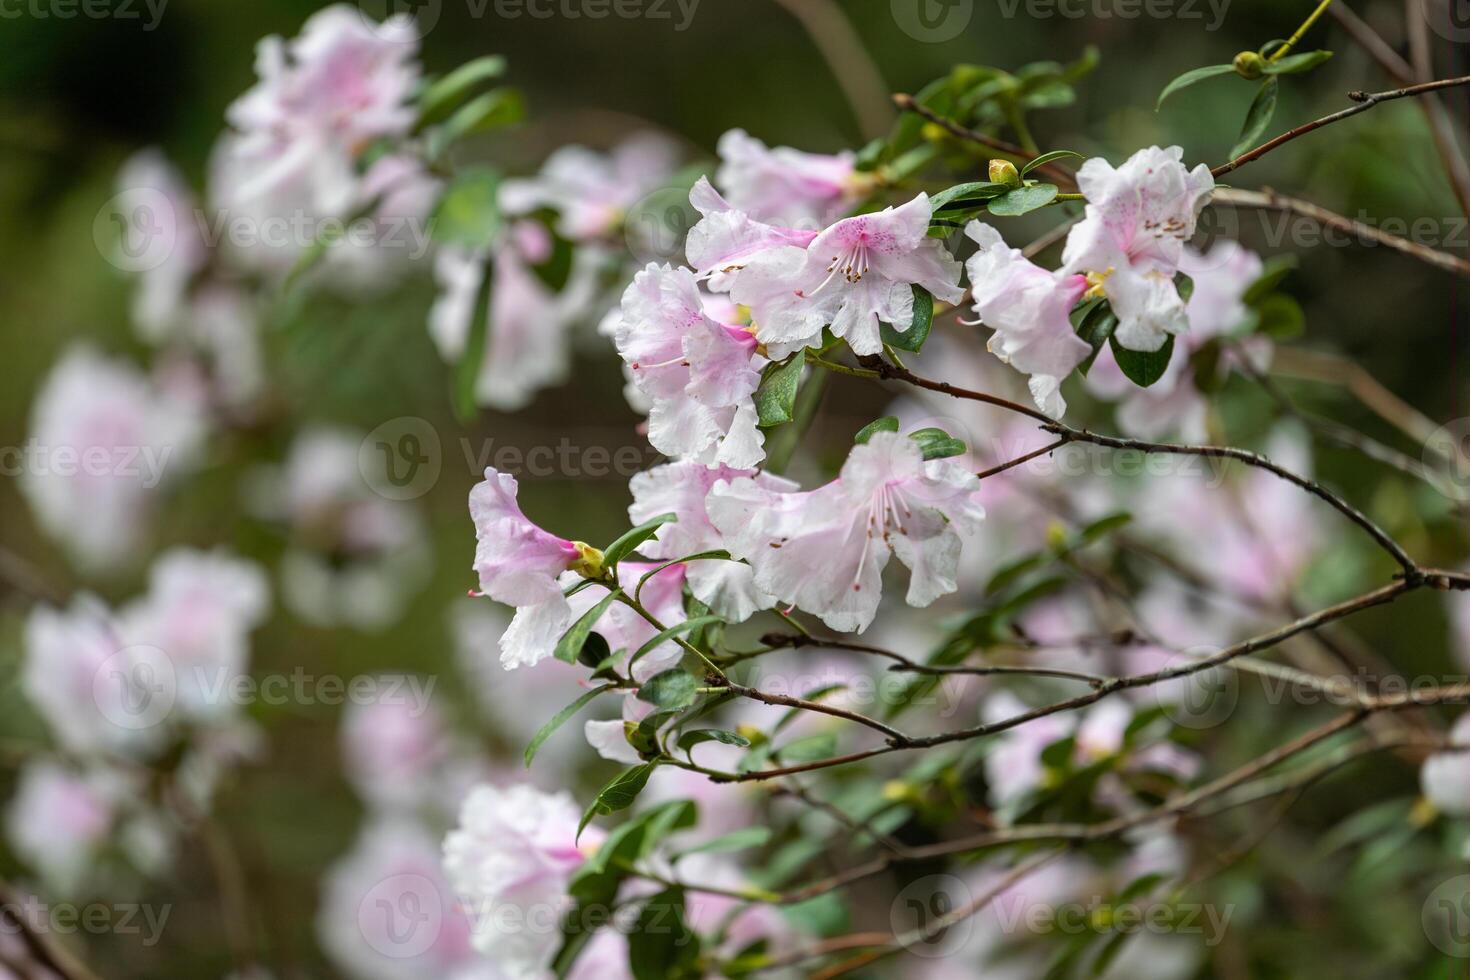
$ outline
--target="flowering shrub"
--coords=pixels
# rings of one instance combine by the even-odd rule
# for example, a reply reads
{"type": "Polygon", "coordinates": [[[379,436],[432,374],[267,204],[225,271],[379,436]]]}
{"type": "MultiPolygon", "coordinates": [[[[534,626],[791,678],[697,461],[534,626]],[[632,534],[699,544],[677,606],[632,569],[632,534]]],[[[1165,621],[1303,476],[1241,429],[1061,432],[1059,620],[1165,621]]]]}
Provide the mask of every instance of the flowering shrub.
{"type": "MultiPolygon", "coordinates": [[[[1288,250],[1266,256],[1206,228],[1211,213],[1255,206],[1354,224],[1308,201],[1216,181],[1380,102],[1431,98],[1470,79],[1420,80],[1266,140],[1283,80],[1319,68],[1329,52],[1298,50],[1329,0],[1291,37],[1174,79],[1158,100],[1227,73],[1260,84],[1233,153],[1213,169],[1178,146],[1108,146],[1089,155],[1037,144],[1031,117],[1069,102],[1098,57],[1003,70],[965,64],[909,97],[887,135],[831,155],[778,146],[731,128],[702,161],[664,134],[637,130],[607,151],[564,145],[520,177],[479,142],[526,116],[498,54],[435,77],[421,69],[415,22],[333,5],[256,49],[256,83],[228,107],[201,198],[157,150],[141,151],[120,172],[121,255],[162,233],[167,254],[137,267],[132,317],[151,369],[78,343],[37,391],[30,426],[37,445],[70,451],[28,467],[19,483],[35,524],[97,589],[31,590],[18,683],[50,746],[21,768],[4,829],[28,884],[58,898],[143,891],[208,853],[238,976],[298,975],[264,936],[221,826],[220,788],[282,749],[282,706],[343,702],[339,770],[366,812],[353,844],[334,847],[317,896],[317,946],[338,972],[357,978],[670,978],[772,976],[1190,976],[1252,972],[1264,953],[1221,944],[1232,914],[1260,922],[1289,888],[1230,877],[1320,781],[1389,752],[1398,774],[1308,848],[1357,888],[1394,847],[1427,864],[1466,856],[1466,724],[1438,712],[1470,697],[1470,684],[1444,673],[1408,683],[1409,662],[1345,631],[1358,614],[1470,589],[1440,533],[1433,488],[1454,487],[1460,449],[1416,459],[1351,424],[1296,405],[1271,373],[1305,329],[1288,250]],[[396,418],[369,436],[341,424],[286,425],[279,405],[306,303],[331,302],[356,357],[351,316],[417,284],[424,292],[412,318],[445,366],[442,386],[462,423],[546,405],[573,381],[621,366],[651,463],[575,490],[628,514],[617,537],[515,466],[480,458],[451,554],[436,553],[418,473],[440,465],[438,435],[422,418],[396,418]],[[253,666],[252,647],[278,607],[305,634],[386,632],[430,596],[452,597],[453,685],[418,662],[355,665],[335,696],[321,683],[274,701],[283,649],[253,666]],[[142,563],[172,503],[262,432],[270,463],[228,472],[250,527],[210,550],[174,545],[142,563]],[[1367,494],[1313,458],[1323,443],[1394,469],[1394,493],[1367,494]],[[666,255],[639,237],[652,199],[686,219],[666,255]],[[1159,928],[1129,929],[1121,916],[1142,906],[1159,928]],[[1234,725],[1250,736],[1224,748],[1216,733],[1234,725]],[[118,597],[143,563],[147,589],[118,597]],[[215,241],[205,227],[254,230],[215,241]]],[[[1374,230],[1373,242],[1464,276],[1470,265],[1449,252],[1374,230]]],[[[1422,441],[1422,417],[1360,375],[1369,406],[1422,441]]],[[[90,976],[26,929],[49,975],[90,976]]],[[[1408,864],[1396,885],[1421,885],[1426,868],[1408,864]]]]}

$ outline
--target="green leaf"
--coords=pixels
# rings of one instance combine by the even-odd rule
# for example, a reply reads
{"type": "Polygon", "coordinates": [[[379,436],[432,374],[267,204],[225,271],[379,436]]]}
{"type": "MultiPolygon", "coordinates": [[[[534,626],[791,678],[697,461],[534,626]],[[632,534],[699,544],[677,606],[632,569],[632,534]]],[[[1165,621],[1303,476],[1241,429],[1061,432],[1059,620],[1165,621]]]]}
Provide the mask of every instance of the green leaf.
{"type": "Polygon", "coordinates": [[[627,936],[630,969],[635,980],[686,980],[700,975],[695,965],[700,955],[700,938],[692,932],[685,918],[684,891],[679,887],[671,887],[647,900],[641,909],[637,922],[627,936]]]}
{"type": "Polygon", "coordinates": [[[1248,110],[1239,139],[1228,155],[1233,159],[1238,157],[1256,145],[1268,126],[1276,108],[1279,89],[1279,81],[1274,75],[1265,80],[1248,110]]]}
{"type": "Polygon", "coordinates": [[[505,58],[500,56],[485,56],[473,60],[461,66],[428,86],[419,98],[419,118],[415,128],[421,129],[446,117],[473,91],[485,83],[498,77],[504,73],[507,63],[505,58]]]}
{"type": "Polygon", "coordinates": [[[1270,337],[1276,340],[1289,340],[1301,335],[1305,328],[1305,318],[1302,308],[1294,298],[1278,293],[1267,297],[1255,305],[1257,317],[1256,333],[1270,337]]]}
{"type": "Polygon", "coordinates": [[[630,660],[630,664],[655,649],[663,643],[674,637],[703,627],[710,624],[723,622],[722,616],[714,615],[705,615],[692,618],[668,627],[653,636],[638,649],[630,660]]]}
{"type": "Polygon", "coordinates": [[[1275,291],[1288,274],[1298,266],[1298,260],[1294,254],[1288,253],[1273,257],[1265,262],[1262,273],[1246,290],[1241,300],[1248,306],[1255,306],[1275,291]]]}
{"type": "Polygon", "coordinates": [[[1223,347],[1218,338],[1212,338],[1190,355],[1190,365],[1194,385],[1201,393],[1210,394],[1218,392],[1222,386],[1223,380],[1220,368],[1223,347]]]}
{"type": "Polygon", "coordinates": [[[589,690],[561,710],[536,733],[524,752],[524,765],[529,768],[540,746],[569,719],[599,695],[612,688],[614,685],[604,685],[589,690]]]}
{"type": "Polygon", "coordinates": [[[488,167],[473,167],[465,170],[455,178],[438,202],[431,218],[431,234],[436,241],[473,250],[482,250],[490,245],[502,222],[497,200],[500,175],[488,167]]]}
{"type": "Polygon", "coordinates": [[[1050,184],[1037,184],[1014,189],[989,201],[988,208],[990,214],[998,216],[1020,216],[1050,204],[1057,197],[1058,187],[1050,184]]]}
{"type": "Polygon", "coordinates": [[[866,444],[877,432],[899,432],[899,422],[896,416],[884,416],[868,424],[858,431],[854,438],[854,444],[866,444]]]}
{"type": "Polygon", "coordinates": [[[952,437],[944,430],[932,427],[911,432],[909,437],[919,443],[924,460],[946,458],[965,454],[969,450],[965,443],[952,437]]]}
{"type": "Polygon", "coordinates": [[[755,394],[759,426],[769,427],[789,422],[794,418],[794,405],[803,367],[803,355],[799,352],[783,364],[772,364],[766,368],[760,386],[755,394]]]}
{"type": "Polygon", "coordinates": [[[477,411],[479,379],[486,357],[488,343],[492,282],[492,263],[487,259],[482,265],[482,279],[477,291],[468,335],[463,349],[453,371],[453,406],[457,417],[462,421],[474,420],[477,411]]]}
{"type": "Polygon", "coordinates": [[[454,144],[465,137],[518,122],[525,117],[524,98],[516,88],[502,87],[484,93],[457,109],[445,122],[433,129],[428,139],[428,154],[431,159],[438,159],[454,144]]]}
{"type": "Polygon", "coordinates": [[[608,815],[629,808],[642,791],[658,762],[648,762],[623,770],[603,787],[592,804],[585,812],[579,824],[576,837],[580,839],[580,834],[595,816],[608,815]]]}
{"type": "Polygon", "coordinates": [[[556,658],[570,664],[576,664],[584,646],[597,621],[621,593],[615,590],[610,592],[593,607],[581,616],[567,631],[558,642],[554,654],[556,658]]]}
{"type": "Polygon", "coordinates": [[[1207,66],[1190,70],[1178,76],[1168,83],[1159,95],[1156,104],[1156,112],[1160,109],[1165,100],[1178,91],[1205,79],[1234,72],[1233,64],[1207,66]]]}
{"type": "Polygon", "coordinates": [[[985,181],[963,183],[949,187],[930,196],[929,201],[932,214],[937,216],[940,211],[947,209],[967,210],[973,206],[1005,193],[1010,189],[1007,184],[985,181]]]}
{"type": "Polygon", "coordinates": [[[702,843],[680,852],[679,857],[696,853],[727,853],[762,846],[770,840],[772,832],[768,826],[753,826],[731,832],[702,843]]]}
{"type": "Polygon", "coordinates": [[[880,324],[880,334],[883,342],[888,345],[908,352],[920,352],[932,328],[934,299],[932,295],[921,286],[912,285],[913,296],[912,317],[911,324],[907,330],[900,332],[887,323],[880,324]]]}
{"type": "Polygon", "coordinates": [[[784,764],[798,764],[828,758],[835,752],[836,744],[835,736],[829,733],[824,733],[795,740],[780,748],[776,753],[784,764]]]}
{"type": "Polygon", "coordinates": [[[668,711],[676,711],[690,706],[697,700],[700,679],[680,668],[674,668],[655,675],[641,685],[637,696],[642,700],[668,711]]]}
{"type": "Polygon", "coordinates": [[[1333,52],[1326,50],[1317,50],[1283,57],[1275,61],[1268,60],[1262,69],[1268,75],[1295,74],[1309,71],[1333,57],[1333,52]]]}
{"type": "Polygon", "coordinates": [[[1157,382],[1164,375],[1174,351],[1174,335],[1167,336],[1165,342],[1157,351],[1149,352],[1135,351],[1124,347],[1118,343],[1115,335],[1109,338],[1109,343],[1116,362],[1125,375],[1138,386],[1146,388],[1157,382]]]}
{"type": "Polygon", "coordinates": [[[1109,302],[1105,300],[1092,306],[1083,316],[1077,328],[1078,335],[1092,347],[1092,354],[1080,364],[1078,370],[1085,378],[1102,347],[1111,337],[1118,324],[1118,319],[1109,302]]]}
{"type": "Polygon", "coordinates": [[[677,521],[677,514],[671,512],[659,515],[629,530],[603,549],[603,561],[605,567],[612,568],[656,534],[658,529],[665,524],[677,521]]]}
{"type": "Polygon", "coordinates": [[[1126,526],[1132,522],[1133,518],[1131,513],[1124,511],[1107,515],[1087,525],[1078,532],[1074,549],[1089,545],[1126,526]]]}
{"type": "Polygon", "coordinates": [[[1018,172],[1023,176],[1032,171],[1053,161],[1070,157],[1083,158],[1083,155],[1075,151],[1067,150],[1056,150],[1041,155],[1024,164],[1018,172]]]}
{"type": "Polygon", "coordinates": [[[691,751],[694,746],[710,741],[715,741],[725,744],[740,747],[749,747],[751,743],[747,738],[735,732],[716,729],[694,729],[682,733],[676,746],[692,759],[691,751]]]}

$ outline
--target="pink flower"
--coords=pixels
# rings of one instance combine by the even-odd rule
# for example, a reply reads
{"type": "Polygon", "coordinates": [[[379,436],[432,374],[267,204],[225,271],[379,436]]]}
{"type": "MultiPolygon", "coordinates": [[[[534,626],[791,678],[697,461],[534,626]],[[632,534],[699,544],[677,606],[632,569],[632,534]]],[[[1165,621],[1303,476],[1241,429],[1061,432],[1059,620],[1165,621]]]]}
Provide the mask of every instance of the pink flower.
{"type": "MultiPolygon", "coordinates": [[[[550,291],[530,267],[533,259],[520,244],[525,236],[513,233],[494,251],[485,350],[475,389],[476,403],[503,411],[516,411],[526,406],[538,390],[563,383],[570,363],[570,333],[573,323],[587,312],[596,271],[585,249],[575,253],[572,276],[564,293],[550,291]]],[[[482,257],[466,249],[445,248],[437,254],[435,269],[441,292],[429,315],[429,332],[446,360],[457,360],[462,356],[475,316],[486,263],[482,257]]],[[[541,226],[520,222],[544,232],[541,226]]]]}
{"type": "Polygon", "coordinates": [[[260,81],[227,109],[226,116],[237,134],[229,138],[227,154],[251,165],[248,180],[232,190],[243,198],[270,194],[289,183],[306,190],[302,199],[314,213],[345,214],[357,196],[356,156],[375,138],[406,136],[417,115],[409,102],[419,81],[416,34],[410,17],[395,17],[375,26],[368,23],[358,9],[343,3],[321,10],[306,21],[299,36],[288,43],[276,35],[263,39],[257,47],[256,70],[260,81]]]}
{"type": "Polygon", "coordinates": [[[28,763],[20,774],[17,788],[6,815],[6,833],[18,856],[37,871],[60,894],[70,894],[80,886],[112,832],[123,786],[100,770],[83,775],[52,761],[40,759],[28,763]]]}
{"type": "MultiPolygon", "coordinates": [[[[721,467],[709,468],[689,460],[661,465],[635,475],[629,483],[633,499],[628,515],[635,526],[667,512],[677,514],[677,520],[660,527],[654,539],[643,546],[642,552],[654,559],[671,560],[711,550],[726,550],[723,536],[710,520],[706,506],[707,497],[716,484],[748,476],[760,487],[778,492],[796,491],[798,485],[775,475],[721,467]]],[[[689,587],[694,596],[730,622],[742,622],[761,609],[770,608],[776,600],[755,586],[751,566],[740,562],[705,559],[684,565],[689,587]]]]}
{"type": "MultiPolygon", "coordinates": [[[[1126,433],[1150,440],[1174,431],[1187,441],[1203,441],[1206,437],[1205,415],[1209,404],[1195,383],[1191,359],[1205,344],[1247,324],[1252,313],[1241,300],[1246,290],[1262,274],[1261,258],[1232,240],[1223,240],[1204,255],[1186,247],[1180,261],[1180,270],[1193,278],[1194,290],[1186,308],[1190,330],[1179,339],[1163,376],[1149,388],[1140,389],[1122,374],[1110,349],[1101,351],[1087,377],[1088,388],[1100,397],[1119,400],[1118,423],[1126,433]]],[[[1273,348],[1270,339],[1255,335],[1224,351],[1219,368],[1223,375],[1243,357],[1259,371],[1267,368],[1273,348]]]]}
{"type": "MultiPolygon", "coordinates": [[[[1420,780],[1423,793],[1441,812],[1457,817],[1470,816],[1470,751],[1436,753],[1429,756],[1421,767],[1420,780]]],[[[1448,733],[1452,744],[1470,747],[1470,711],[1459,716],[1448,733]]]]}
{"type": "Polygon", "coordinates": [[[82,755],[146,757],[159,747],[164,732],[155,716],[157,707],[167,708],[167,691],[157,687],[168,680],[157,675],[162,666],[155,650],[130,647],[111,612],[95,598],[81,594],[63,611],[42,605],[33,608],[25,625],[25,658],[20,675],[22,691],[64,749],[82,755]]]}
{"type": "Polygon", "coordinates": [[[757,352],[757,339],[744,327],[718,322],[706,313],[693,275],[686,269],[651,264],[636,276],[622,297],[621,316],[615,326],[615,345],[630,371],[634,385],[651,403],[648,438],[655,448],[669,456],[690,458],[707,465],[723,464],[743,468],[753,467],[765,457],[753,398],[766,360],[757,352]]]}
{"type": "Polygon", "coordinates": [[[1047,414],[1060,418],[1067,406],[1060,393],[1061,382],[1089,356],[1092,347],[1078,336],[1068,317],[1087,286],[1084,276],[1049,273],[1027,260],[1020,250],[1008,247],[993,227],[973,220],[965,231],[979,246],[966,264],[976,312],[983,324],[994,329],[988,349],[1017,370],[1030,376],[1029,386],[1036,404],[1047,414]]]}
{"type": "Polygon", "coordinates": [[[716,175],[717,181],[735,207],[760,219],[791,226],[811,220],[824,225],[838,218],[857,201],[862,188],[855,178],[854,155],[847,151],[834,155],[813,154],[786,147],[771,148],[739,128],[724,133],[717,144],[721,165],[716,175]]]}
{"type": "Polygon", "coordinates": [[[928,196],[922,193],[906,204],[841,220],[821,232],[803,250],[793,245],[759,250],[746,261],[730,282],[730,298],[749,307],[758,337],[776,357],[817,343],[827,325],[858,354],[876,354],[882,350],[879,325],[885,322],[901,333],[912,326],[913,284],[925,288],[938,299],[957,304],[962,298],[959,264],[936,239],[926,237],[931,214],[928,196]]]}
{"type": "Polygon", "coordinates": [[[605,837],[597,827],[587,827],[578,843],[577,830],[581,812],[569,793],[548,794],[527,785],[496,786],[484,783],[471,791],[461,807],[458,825],[444,840],[444,866],[450,885],[468,907],[484,914],[474,916],[473,944],[514,980],[536,980],[544,976],[562,939],[556,923],[573,902],[567,891],[570,878],[605,837]],[[504,917],[495,910],[520,910],[519,927],[498,928],[504,917]]]}
{"type": "Polygon", "coordinates": [[[501,639],[502,662],[507,668],[536,663],[553,652],[560,636],[572,622],[573,609],[564,596],[559,576],[588,560],[592,550],[588,546],[554,536],[526,519],[517,501],[518,485],[514,477],[487,467],[484,480],[473,488],[469,497],[470,512],[476,528],[477,546],[473,566],[478,575],[483,594],[517,609],[514,619],[501,639]]]}
{"type": "Polygon", "coordinates": [[[719,291],[728,290],[732,274],[762,251],[790,246],[805,249],[816,237],[818,231],[777,226],[756,220],[745,212],[734,207],[719,194],[705,177],[701,177],[690,191],[690,203],[703,216],[686,237],[685,256],[701,279],[707,279],[711,288],[719,291]]]}
{"type": "Polygon", "coordinates": [[[375,980],[413,980],[424,977],[451,977],[481,962],[471,943],[471,922],[440,867],[440,853],[433,838],[415,822],[400,818],[379,819],[366,826],[349,852],[337,861],[324,876],[316,926],[322,948],[345,974],[375,980]]]}
{"type": "Polygon", "coordinates": [[[152,515],[161,504],[166,484],[191,467],[204,433],[196,409],[158,391],[132,364],[104,356],[88,346],[73,346],[52,370],[32,407],[30,444],[37,453],[27,461],[19,482],[43,529],[62,542],[79,565],[91,572],[115,571],[139,554],[152,515]]]}
{"type": "Polygon", "coordinates": [[[133,320],[140,336],[154,343],[175,329],[185,308],[191,281],[209,260],[208,250],[196,221],[197,207],[192,194],[175,167],[156,149],[147,149],[129,158],[119,173],[117,211],[132,223],[122,242],[132,249],[123,256],[125,262],[136,253],[139,263],[147,266],[139,270],[139,287],[132,306],[133,320]]]}
{"type": "Polygon", "coordinates": [[[912,572],[906,600],[919,608],[956,589],[955,577],[963,536],[974,533],[985,512],[974,498],[980,481],[951,460],[924,461],[918,443],[897,433],[881,432],[852,450],[838,479],[812,492],[785,493],[762,486],[749,477],[715,485],[707,504],[710,520],[721,532],[732,555],[751,562],[756,587],[822,618],[833,629],[846,632],[866,630],[881,599],[881,572],[894,553],[912,572]]]}
{"type": "Polygon", "coordinates": [[[408,697],[402,678],[384,677],[381,696],[371,701],[353,700],[346,708],[342,719],[341,736],[344,770],[361,798],[380,807],[411,809],[424,804],[436,795],[434,788],[451,756],[450,738],[444,719],[431,701],[408,697]]]}
{"type": "Polygon", "coordinates": [[[644,197],[666,183],[673,175],[678,162],[678,152],[671,140],[651,132],[633,135],[605,155],[581,146],[564,146],[549,157],[537,177],[504,181],[501,200],[507,213],[521,215],[545,206],[559,212],[558,233],[574,242],[583,243],[606,238],[620,227],[629,210],[644,197]]]}
{"type": "Polygon", "coordinates": [[[233,713],[236,705],[222,694],[248,670],[249,633],[263,622],[269,609],[269,587],[262,569],[225,551],[205,552],[179,548],[163,554],[150,569],[148,594],[121,610],[121,631],[130,643],[149,645],[161,651],[171,667],[177,708],[183,717],[202,722],[220,722],[233,713]]]}
{"type": "Polygon", "coordinates": [[[1078,172],[1079,188],[1088,201],[1084,220],[1070,231],[1063,255],[1063,274],[1086,273],[1102,295],[1106,296],[1119,319],[1114,335],[1122,346],[1138,351],[1158,351],[1169,334],[1180,334],[1188,327],[1185,306],[1172,281],[1180,263],[1184,243],[1194,234],[1197,216],[1213,192],[1214,180],[1205,164],[1186,172],[1180,147],[1151,147],[1137,152],[1117,170],[1100,157],[1087,160],[1078,172]]]}

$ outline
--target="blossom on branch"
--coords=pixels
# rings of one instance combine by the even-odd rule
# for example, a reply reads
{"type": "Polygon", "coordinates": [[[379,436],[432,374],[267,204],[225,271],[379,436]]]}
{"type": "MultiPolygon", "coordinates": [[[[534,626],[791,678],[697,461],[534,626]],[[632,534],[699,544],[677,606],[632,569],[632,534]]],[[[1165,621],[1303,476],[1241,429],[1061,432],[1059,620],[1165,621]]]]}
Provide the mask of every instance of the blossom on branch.
{"type": "Polygon", "coordinates": [[[1124,348],[1141,351],[1158,351],[1169,335],[1182,333],[1189,327],[1184,303],[1174,283],[1185,243],[1194,235],[1197,217],[1214,190],[1214,179],[1203,163],[1187,171],[1181,162],[1181,147],[1140,149],[1117,169],[1101,158],[1088,159],[1078,171],[1078,186],[1088,202],[1083,220],[1070,231],[1063,253],[1062,274],[1086,273],[1096,294],[1107,297],[1119,322],[1113,335],[1124,348]]]}
{"type": "Polygon", "coordinates": [[[837,479],[813,492],[780,492],[745,476],[716,484],[708,499],[708,514],[733,556],[750,561],[757,588],[818,616],[836,631],[861,632],[872,622],[881,598],[881,572],[892,554],[912,571],[906,602],[919,608],[958,588],[955,579],[963,537],[974,533],[985,512],[976,499],[980,481],[952,460],[924,460],[918,442],[894,432],[880,432],[852,450],[837,479]]]}
{"type": "Polygon", "coordinates": [[[857,201],[863,190],[863,183],[855,168],[855,155],[849,151],[833,155],[808,153],[787,147],[772,148],[741,129],[732,129],[722,135],[717,147],[721,162],[715,179],[735,207],[762,220],[794,225],[812,221],[825,225],[837,219],[857,201]]]}

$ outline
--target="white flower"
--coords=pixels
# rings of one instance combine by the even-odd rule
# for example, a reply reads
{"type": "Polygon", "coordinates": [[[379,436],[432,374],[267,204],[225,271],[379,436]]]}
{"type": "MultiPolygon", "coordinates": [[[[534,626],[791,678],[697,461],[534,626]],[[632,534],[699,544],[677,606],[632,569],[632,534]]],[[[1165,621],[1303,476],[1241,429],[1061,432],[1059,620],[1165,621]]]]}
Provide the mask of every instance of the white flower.
{"type": "Polygon", "coordinates": [[[6,833],[18,856],[37,871],[58,894],[70,894],[80,887],[112,832],[117,814],[121,784],[100,769],[84,775],[54,762],[42,759],[29,762],[20,773],[17,789],[6,814],[6,833]]]}
{"type": "Polygon", "coordinates": [[[81,567],[90,571],[110,571],[135,559],[167,484],[192,466],[203,432],[197,412],[155,390],[144,376],[127,363],[105,357],[85,345],[70,348],[47,379],[32,408],[30,445],[35,453],[25,461],[19,483],[44,530],[63,543],[81,567]]]}
{"type": "Polygon", "coordinates": [[[581,146],[565,146],[551,154],[536,177],[504,181],[501,192],[504,209],[511,214],[524,214],[543,206],[559,212],[558,233],[571,241],[581,243],[604,239],[618,229],[629,211],[639,200],[668,181],[677,166],[678,150],[668,138],[651,133],[634,134],[605,155],[581,146]]]}
{"type": "Polygon", "coordinates": [[[1183,167],[1180,147],[1152,147],[1138,151],[1116,170],[1103,158],[1088,159],[1078,171],[1078,185],[1088,202],[1083,220],[1071,230],[1063,252],[1063,274],[1087,273],[1110,303],[1120,322],[1113,335],[1124,348],[1141,351],[1158,351],[1168,335],[1182,333],[1188,326],[1184,303],[1173,284],[1185,242],[1194,235],[1196,219],[1214,189],[1214,179],[1203,163],[1189,172],[1183,167]]]}
{"type": "Polygon", "coordinates": [[[733,206],[760,219],[792,226],[804,221],[815,221],[824,225],[838,218],[856,202],[861,192],[861,184],[855,177],[854,154],[848,151],[833,155],[807,153],[787,147],[771,148],[739,128],[722,134],[717,147],[721,162],[715,178],[733,206]]]}
{"type": "Polygon", "coordinates": [[[710,519],[723,535],[731,554],[751,562],[756,587],[822,618],[833,630],[862,632],[871,623],[881,598],[881,574],[891,554],[912,570],[906,601],[921,608],[957,588],[955,577],[963,536],[974,533],[985,513],[975,498],[980,481],[951,460],[924,461],[918,442],[894,432],[881,432],[851,451],[838,479],[812,492],[784,493],[766,488],[748,477],[716,485],[706,502],[710,519]]]}
{"type": "MultiPolygon", "coordinates": [[[[1442,812],[1457,817],[1470,816],[1470,751],[1432,753],[1422,764],[1420,776],[1421,786],[1425,796],[1442,812]]],[[[1453,745],[1470,746],[1470,711],[1459,716],[1448,734],[1453,745]]]]}
{"type": "Polygon", "coordinates": [[[484,912],[474,918],[474,946],[496,963],[511,980],[543,980],[561,940],[561,931],[554,926],[573,901],[566,890],[571,876],[604,839],[598,828],[588,827],[578,845],[577,828],[581,814],[569,793],[548,794],[527,785],[494,786],[486,784],[472,790],[462,805],[458,826],[444,841],[444,869],[454,890],[469,907],[484,912]],[[519,912],[517,928],[500,928],[498,911],[519,912]]]}

